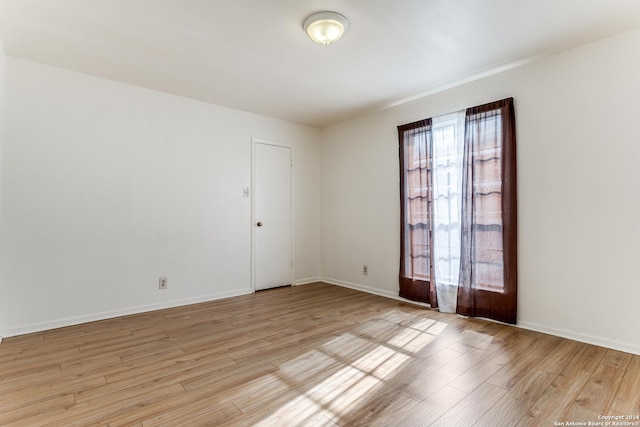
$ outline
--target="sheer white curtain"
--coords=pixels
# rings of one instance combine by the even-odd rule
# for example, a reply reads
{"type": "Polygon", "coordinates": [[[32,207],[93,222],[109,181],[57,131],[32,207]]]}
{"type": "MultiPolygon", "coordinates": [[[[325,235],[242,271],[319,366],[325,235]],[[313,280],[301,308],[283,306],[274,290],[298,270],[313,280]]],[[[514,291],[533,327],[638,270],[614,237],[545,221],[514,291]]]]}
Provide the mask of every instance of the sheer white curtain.
{"type": "Polygon", "coordinates": [[[432,118],[432,169],[433,185],[432,189],[433,223],[433,272],[436,288],[439,309],[443,312],[456,312],[460,267],[460,262],[462,183],[465,118],[465,109],[457,112],[432,118]]]}

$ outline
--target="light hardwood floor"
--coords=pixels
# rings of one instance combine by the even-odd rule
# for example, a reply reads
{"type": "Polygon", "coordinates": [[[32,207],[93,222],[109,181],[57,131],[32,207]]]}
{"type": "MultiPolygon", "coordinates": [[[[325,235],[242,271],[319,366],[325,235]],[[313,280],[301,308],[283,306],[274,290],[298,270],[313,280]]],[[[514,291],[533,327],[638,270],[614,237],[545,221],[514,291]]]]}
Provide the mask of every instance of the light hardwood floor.
{"type": "Polygon", "coordinates": [[[0,346],[0,425],[45,426],[95,425],[126,426],[190,425],[467,426],[554,426],[554,422],[598,421],[598,415],[640,415],[640,356],[633,355],[482,320],[463,318],[323,283],[270,290],[240,297],[114,319],[6,339],[0,346]]]}

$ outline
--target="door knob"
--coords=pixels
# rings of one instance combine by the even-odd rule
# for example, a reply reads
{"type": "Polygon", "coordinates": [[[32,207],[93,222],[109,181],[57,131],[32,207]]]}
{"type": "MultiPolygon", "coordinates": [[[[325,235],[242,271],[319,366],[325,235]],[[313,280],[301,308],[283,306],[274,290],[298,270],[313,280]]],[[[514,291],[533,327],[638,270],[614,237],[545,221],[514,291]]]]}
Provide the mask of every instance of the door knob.
{"type": "Polygon", "coordinates": [[[262,227],[263,225],[263,223],[261,222],[257,222],[257,224],[255,224],[259,227],[262,227]]]}

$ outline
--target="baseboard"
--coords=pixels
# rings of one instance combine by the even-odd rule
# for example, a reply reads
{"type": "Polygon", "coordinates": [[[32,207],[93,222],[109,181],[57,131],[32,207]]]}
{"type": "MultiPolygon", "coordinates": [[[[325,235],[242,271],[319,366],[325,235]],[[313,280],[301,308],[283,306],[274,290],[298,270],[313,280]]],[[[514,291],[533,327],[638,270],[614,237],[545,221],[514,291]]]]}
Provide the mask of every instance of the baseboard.
{"type": "Polygon", "coordinates": [[[224,292],[183,299],[148,305],[131,307],[125,309],[103,312],[89,315],[72,317],[27,325],[9,329],[3,332],[3,336],[8,338],[14,336],[38,332],[86,323],[141,313],[199,303],[229,298],[254,293],[250,288],[245,290],[224,292]]]}
{"type": "MultiPolygon", "coordinates": [[[[605,338],[582,334],[555,328],[547,327],[533,323],[518,320],[517,325],[507,325],[517,327],[577,341],[625,352],[640,355],[640,345],[621,342],[605,338]]],[[[378,289],[359,284],[347,282],[330,278],[323,277],[319,280],[323,282],[364,292],[412,304],[429,307],[430,305],[407,300],[391,292],[378,289]]]]}
{"type": "Polygon", "coordinates": [[[325,277],[319,278],[319,281],[330,284],[364,292],[396,300],[410,304],[416,305],[428,308],[430,308],[429,304],[413,301],[403,298],[396,294],[392,292],[386,291],[371,287],[359,284],[339,280],[325,277]]]}
{"type": "Polygon", "coordinates": [[[320,282],[323,280],[320,276],[315,276],[317,277],[312,277],[300,279],[296,279],[293,285],[296,286],[303,285],[320,282]]]}
{"type": "MultiPolygon", "coordinates": [[[[9,329],[0,334],[0,345],[4,338],[91,322],[163,309],[223,299],[253,293],[251,289],[232,291],[154,304],[133,307],[83,316],[79,316],[32,324],[9,329]]],[[[640,345],[627,343],[550,327],[524,321],[519,321],[515,326],[520,328],[548,334],[560,337],[616,350],[634,354],[640,355],[640,345]]],[[[343,287],[411,304],[430,308],[428,304],[411,301],[403,298],[391,292],[363,285],[325,277],[312,277],[295,280],[295,286],[321,282],[343,287]]]]}
{"type": "Polygon", "coordinates": [[[621,342],[600,337],[583,334],[574,332],[545,326],[519,320],[516,326],[525,329],[548,334],[576,341],[616,350],[629,353],[640,355],[640,345],[621,342]]]}

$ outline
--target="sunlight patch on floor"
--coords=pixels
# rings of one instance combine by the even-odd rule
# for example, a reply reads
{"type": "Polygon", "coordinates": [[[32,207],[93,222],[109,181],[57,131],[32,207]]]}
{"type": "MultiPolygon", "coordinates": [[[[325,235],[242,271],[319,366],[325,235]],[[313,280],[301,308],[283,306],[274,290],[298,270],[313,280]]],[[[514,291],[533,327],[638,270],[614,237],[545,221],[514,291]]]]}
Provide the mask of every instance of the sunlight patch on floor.
{"type": "MultiPolygon", "coordinates": [[[[308,375],[309,363],[313,364],[313,360],[328,362],[326,368],[331,374],[305,391],[301,388],[301,394],[286,403],[261,421],[259,425],[284,424],[318,423],[322,424],[330,420],[338,422],[341,416],[354,410],[387,381],[397,374],[407,364],[413,360],[414,355],[434,340],[447,327],[446,323],[426,318],[410,325],[396,325],[401,329],[385,343],[377,342],[348,333],[343,334],[325,343],[319,348],[282,364],[280,373],[281,379],[288,383],[293,383],[308,375]],[[341,367],[336,364],[345,365],[341,367]]],[[[318,370],[320,377],[322,371],[318,370]]]]}
{"type": "Polygon", "coordinates": [[[313,425],[318,424],[311,421],[315,418],[322,417],[325,410],[323,407],[304,395],[300,395],[285,405],[281,407],[276,411],[256,424],[260,426],[267,426],[271,425],[276,426],[295,425],[299,425],[304,422],[313,425]]]}
{"type": "Polygon", "coordinates": [[[352,363],[352,366],[370,374],[380,379],[384,379],[395,373],[398,368],[399,368],[410,359],[410,356],[397,352],[385,346],[380,345],[369,353],[352,363]]]}

